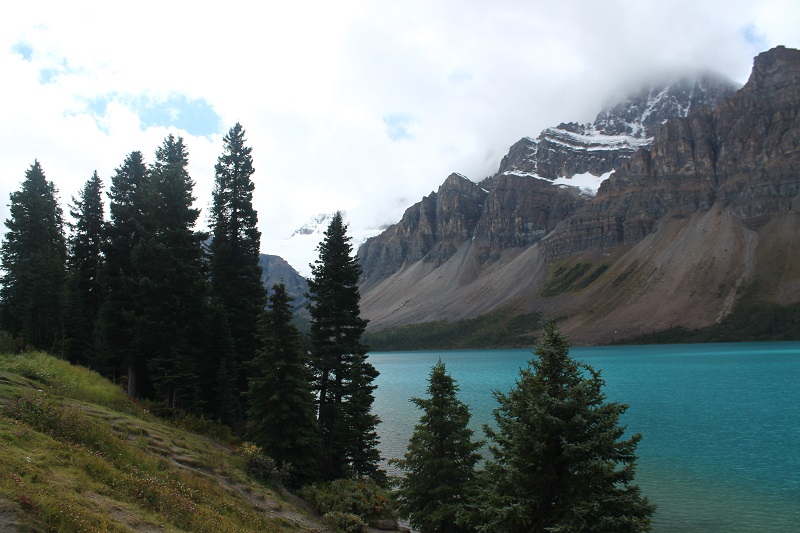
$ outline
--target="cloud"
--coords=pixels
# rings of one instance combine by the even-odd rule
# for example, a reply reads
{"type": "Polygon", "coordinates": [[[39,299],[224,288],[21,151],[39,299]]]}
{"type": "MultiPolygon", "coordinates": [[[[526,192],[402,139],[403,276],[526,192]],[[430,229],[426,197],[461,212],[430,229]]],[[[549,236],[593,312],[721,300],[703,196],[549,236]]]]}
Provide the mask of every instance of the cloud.
{"type": "Polygon", "coordinates": [[[633,88],[649,75],[666,70],[713,69],[741,83],[747,80],[754,55],[774,45],[800,46],[796,23],[800,18],[800,4],[786,0],[738,0],[574,1],[543,5],[525,0],[492,3],[463,0],[387,2],[356,0],[294,2],[232,2],[211,5],[143,0],[131,10],[110,2],[22,2],[5,11],[0,21],[0,68],[4,81],[0,93],[0,197],[17,189],[29,165],[38,158],[67,201],[97,169],[106,182],[130,151],[141,150],[149,159],[169,132],[185,136],[198,206],[206,210],[211,200],[214,164],[222,149],[222,135],[238,120],[245,127],[255,162],[255,200],[264,237],[286,237],[315,213],[347,210],[352,229],[397,223],[405,208],[436,188],[453,171],[477,181],[493,173],[512,143],[563,121],[590,121],[611,95],[633,88]]]}

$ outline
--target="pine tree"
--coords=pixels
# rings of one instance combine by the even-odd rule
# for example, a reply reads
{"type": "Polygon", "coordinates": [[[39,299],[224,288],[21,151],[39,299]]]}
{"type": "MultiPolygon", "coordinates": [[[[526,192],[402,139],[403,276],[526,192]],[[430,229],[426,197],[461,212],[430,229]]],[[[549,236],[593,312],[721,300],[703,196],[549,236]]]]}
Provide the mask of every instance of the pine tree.
{"type": "Polygon", "coordinates": [[[433,368],[429,377],[428,398],[411,398],[412,402],[422,409],[423,413],[409,442],[408,449],[403,459],[392,461],[405,471],[405,476],[399,480],[398,500],[401,514],[409,518],[412,526],[422,532],[456,533],[473,530],[465,521],[464,510],[474,489],[476,476],[475,467],[480,458],[479,450],[483,443],[472,441],[473,431],[467,427],[471,417],[468,407],[457,398],[458,386],[453,378],[447,373],[444,363],[440,360],[433,368]]]}
{"type": "Polygon", "coordinates": [[[135,344],[136,285],[132,259],[132,254],[144,232],[144,191],[148,181],[148,171],[141,152],[135,151],[128,155],[112,177],[109,198],[110,221],[105,227],[103,245],[104,264],[103,277],[104,298],[98,328],[105,358],[97,363],[103,373],[112,377],[119,372],[127,373],[128,380],[128,395],[137,396],[140,383],[142,391],[147,392],[150,388],[146,378],[146,354],[137,351],[135,344]]]}
{"type": "Polygon", "coordinates": [[[35,348],[55,352],[60,351],[62,338],[62,297],[65,279],[66,251],[62,211],[59,205],[56,187],[45,178],[44,172],[37,159],[28,170],[20,190],[10,195],[10,217],[5,223],[7,230],[0,252],[0,264],[4,272],[0,281],[0,319],[5,330],[35,348]]]}
{"type": "Polygon", "coordinates": [[[266,305],[266,291],[262,282],[262,270],[259,263],[260,233],[257,227],[258,218],[252,204],[254,185],[251,179],[254,171],[250,147],[246,146],[245,131],[238,122],[223,139],[224,150],[215,167],[215,180],[210,221],[212,232],[212,240],[210,244],[212,291],[215,300],[220,303],[231,339],[233,354],[233,359],[228,361],[217,361],[217,368],[224,367],[226,374],[233,372],[236,386],[235,391],[221,391],[227,396],[244,392],[247,387],[247,364],[253,357],[258,346],[257,331],[258,320],[266,305]]]}
{"type": "Polygon", "coordinates": [[[179,407],[195,410],[199,405],[198,362],[203,349],[204,332],[208,313],[207,289],[204,270],[202,243],[206,236],[193,230],[199,211],[193,207],[193,182],[188,173],[188,153],[181,138],[169,135],[156,153],[156,160],[150,171],[143,193],[143,234],[134,248],[132,258],[135,286],[135,350],[140,354],[149,354],[146,367],[156,395],[168,408],[179,407]]]}
{"type": "Polygon", "coordinates": [[[269,310],[262,315],[259,332],[262,343],[262,347],[250,365],[248,420],[250,438],[281,465],[291,464],[291,485],[299,486],[317,480],[317,458],[319,451],[319,437],[315,414],[314,398],[311,389],[311,376],[307,357],[302,348],[302,335],[292,323],[291,301],[284,284],[275,284],[269,299],[269,310]]]}
{"type": "Polygon", "coordinates": [[[623,404],[605,401],[600,374],[591,367],[570,358],[567,339],[551,321],[545,324],[543,336],[528,367],[521,370],[516,386],[507,394],[495,392],[499,407],[493,412],[498,429],[484,428],[493,444],[490,448],[493,458],[486,468],[483,531],[532,532],[557,531],[607,532],[648,532],[654,508],[633,482],[635,467],[635,449],[642,436],[637,434],[623,440],[625,427],[619,425],[619,418],[628,407],[623,404]]]}
{"type": "Polygon", "coordinates": [[[103,235],[104,213],[102,198],[102,182],[96,170],[81,191],[78,198],[73,197],[70,212],[74,222],[70,225],[72,232],[68,241],[69,255],[67,260],[68,272],[68,311],[65,321],[65,353],[70,360],[83,364],[91,364],[95,362],[94,354],[96,345],[95,330],[102,301],[102,291],[100,279],[103,260],[101,249],[103,235]]]}
{"type": "Polygon", "coordinates": [[[378,373],[367,360],[367,347],[360,341],[368,322],[360,317],[360,296],[357,284],[361,271],[359,264],[352,254],[352,246],[341,212],[336,212],[319,247],[319,257],[312,266],[312,277],[309,281],[309,310],[311,314],[312,362],[315,389],[318,395],[318,417],[322,438],[322,450],[320,466],[323,479],[334,479],[354,475],[369,476],[381,482],[385,474],[378,467],[379,457],[375,428],[379,421],[371,411],[375,386],[373,382],[378,373]]]}

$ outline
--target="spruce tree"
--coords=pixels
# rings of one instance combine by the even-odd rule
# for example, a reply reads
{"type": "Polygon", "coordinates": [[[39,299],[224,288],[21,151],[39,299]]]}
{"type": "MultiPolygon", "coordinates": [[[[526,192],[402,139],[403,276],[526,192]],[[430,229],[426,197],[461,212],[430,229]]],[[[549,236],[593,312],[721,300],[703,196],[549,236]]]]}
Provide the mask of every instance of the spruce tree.
{"type": "Polygon", "coordinates": [[[319,437],[315,414],[314,398],[311,389],[311,377],[308,359],[302,348],[302,335],[292,323],[291,301],[284,284],[275,284],[269,299],[269,307],[260,320],[259,336],[262,344],[250,366],[248,420],[250,438],[281,465],[291,465],[291,485],[298,486],[317,480],[317,459],[319,452],[319,437]]]}
{"type": "Polygon", "coordinates": [[[498,429],[484,428],[492,443],[490,449],[493,459],[487,463],[484,500],[480,503],[485,513],[482,531],[533,532],[560,531],[603,532],[648,532],[654,508],[634,483],[635,453],[640,433],[623,440],[625,429],[618,421],[628,405],[605,401],[604,384],[598,371],[569,357],[568,341],[552,321],[548,321],[529,367],[521,370],[516,386],[507,394],[495,392],[499,407],[493,412],[498,429]]]}
{"type": "Polygon", "coordinates": [[[371,411],[377,371],[367,360],[367,348],[361,341],[367,322],[360,317],[360,296],[357,284],[361,270],[352,250],[351,239],[346,233],[347,227],[338,211],[333,217],[318,248],[319,258],[311,265],[312,277],[309,281],[309,309],[311,316],[312,362],[315,389],[318,397],[318,415],[323,447],[320,459],[320,467],[323,479],[334,479],[354,475],[369,476],[379,481],[383,480],[385,474],[378,467],[379,457],[375,427],[380,422],[371,411]]]}
{"type": "Polygon", "coordinates": [[[101,248],[103,236],[104,212],[102,197],[103,184],[96,170],[80,192],[77,198],[73,197],[69,215],[75,220],[70,226],[72,231],[68,241],[69,254],[67,262],[68,269],[67,314],[65,321],[65,352],[68,358],[74,362],[94,365],[96,343],[95,330],[102,302],[101,273],[103,262],[101,248]]]}
{"type": "Polygon", "coordinates": [[[198,361],[202,352],[206,322],[208,316],[206,279],[204,272],[202,243],[206,236],[193,230],[199,211],[191,206],[195,198],[192,194],[194,183],[187,172],[188,154],[182,138],[169,135],[156,153],[156,158],[143,191],[143,234],[134,248],[131,260],[135,286],[135,351],[140,354],[149,354],[146,366],[155,394],[168,408],[179,407],[192,410],[199,408],[198,361]]]}
{"type": "MultiPolygon", "coordinates": [[[[258,320],[266,305],[266,291],[262,282],[262,271],[259,261],[260,240],[261,234],[257,227],[258,218],[252,204],[254,185],[251,178],[254,172],[251,147],[246,146],[245,131],[238,122],[223,139],[224,150],[215,167],[215,179],[210,220],[212,239],[210,244],[212,293],[216,302],[221,306],[231,342],[233,359],[215,362],[217,371],[224,371],[226,375],[233,374],[236,388],[231,391],[220,391],[227,397],[236,397],[247,389],[247,364],[253,357],[258,346],[257,331],[258,320]]],[[[230,381],[216,376],[216,372],[212,375],[222,384],[230,381]]]]}
{"type": "Polygon", "coordinates": [[[64,290],[66,259],[66,245],[62,211],[59,205],[55,185],[46,179],[42,168],[37,159],[28,170],[20,190],[10,195],[10,218],[5,221],[7,231],[0,252],[0,263],[3,273],[0,283],[0,317],[2,328],[33,348],[60,353],[62,337],[62,295],[64,290]]]}
{"type": "Polygon", "coordinates": [[[128,394],[135,397],[140,391],[137,385],[141,381],[141,388],[146,394],[150,388],[146,378],[146,354],[139,352],[135,344],[136,284],[132,258],[133,251],[138,244],[144,232],[144,192],[148,179],[148,170],[141,152],[135,151],[128,155],[112,177],[109,195],[110,222],[105,227],[103,245],[104,264],[103,277],[104,298],[98,327],[104,360],[96,362],[104,374],[114,377],[119,372],[126,373],[128,380],[128,394]]]}
{"type": "Polygon", "coordinates": [[[424,412],[416,426],[403,459],[392,461],[406,473],[398,482],[399,488],[397,493],[401,515],[409,518],[412,526],[423,533],[435,532],[442,533],[472,531],[463,513],[475,488],[475,467],[480,458],[479,450],[483,442],[472,441],[473,431],[467,427],[471,417],[468,407],[457,398],[458,386],[455,381],[447,372],[444,363],[440,360],[433,368],[429,377],[428,398],[414,398],[410,400],[424,412]]]}

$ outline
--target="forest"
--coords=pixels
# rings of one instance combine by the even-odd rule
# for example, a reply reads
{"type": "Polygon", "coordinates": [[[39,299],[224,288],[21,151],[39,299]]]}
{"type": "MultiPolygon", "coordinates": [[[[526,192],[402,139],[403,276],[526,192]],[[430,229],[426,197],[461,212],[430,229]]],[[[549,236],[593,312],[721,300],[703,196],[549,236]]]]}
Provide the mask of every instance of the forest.
{"type": "MultiPolygon", "coordinates": [[[[441,362],[431,369],[427,398],[411,398],[422,413],[405,457],[395,463],[405,476],[390,481],[381,464],[377,431],[380,415],[372,410],[377,372],[368,360],[357,284],[361,273],[341,212],[334,216],[320,244],[309,282],[310,333],[303,335],[292,322],[291,299],[281,283],[267,290],[260,280],[258,215],[252,205],[254,165],[243,127],[238,123],[226,134],[217,163],[207,232],[196,231],[200,211],[194,207],[193,181],[188,172],[188,151],[182,138],[170,134],[156,150],[154,162],[147,164],[142,152],[130,152],[110,178],[107,218],[103,179],[95,171],[70,203],[67,223],[55,188],[38,160],[31,164],[18,191],[11,194],[6,234],[0,247],[0,347],[12,352],[43,351],[94,370],[123,387],[129,397],[169,417],[189,414],[217,421],[252,443],[253,470],[296,490],[319,509],[338,502],[373,502],[391,517],[394,508],[421,531],[647,531],[654,508],[633,482],[638,434],[625,438],[618,419],[628,406],[606,401],[598,372],[569,358],[567,338],[548,320],[533,358],[510,393],[497,392],[496,427],[487,429],[488,458],[480,454],[485,442],[473,439],[468,408],[457,399],[458,387],[441,362]]],[[[331,512],[327,523],[337,531],[365,531],[366,524],[352,507],[331,512]]]]}

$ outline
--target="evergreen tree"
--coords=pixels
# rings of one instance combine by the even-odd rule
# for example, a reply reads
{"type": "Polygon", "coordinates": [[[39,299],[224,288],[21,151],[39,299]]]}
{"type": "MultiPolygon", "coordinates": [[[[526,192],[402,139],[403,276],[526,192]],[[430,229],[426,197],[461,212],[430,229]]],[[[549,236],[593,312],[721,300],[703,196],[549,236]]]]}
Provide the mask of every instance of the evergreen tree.
{"type": "Polygon", "coordinates": [[[144,189],[148,180],[148,171],[141,152],[135,151],[128,155],[112,177],[109,198],[110,221],[104,229],[103,252],[105,263],[103,269],[103,285],[105,293],[98,326],[105,359],[97,362],[102,372],[112,377],[120,371],[128,374],[128,394],[135,397],[139,393],[137,381],[141,383],[143,392],[149,391],[149,384],[146,379],[146,354],[138,352],[135,345],[135,321],[136,284],[133,267],[132,254],[144,231],[144,189]]]}
{"type": "Polygon", "coordinates": [[[602,532],[648,532],[654,508],[633,482],[635,467],[635,449],[642,436],[637,434],[623,440],[625,427],[619,425],[619,418],[628,407],[623,404],[605,401],[600,374],[591,367],[570,358],[567,339],[551,321],[545,324],[543,336],[528,367],[521,370],[516,386],[507,394],[494,392],[500,406],[493,412],[498,429],[484,428],[493,444],[490,448],[493,458],[486,467],[485,498],[481,503],[485,514],[484,531],[530,532],[561,531],[602,532]]]}
{"type": "Polygon", "coordinates": [[[352,246],[341,212],[336,212],[319,247],[319,257],[312,266],[312,277],[309,281],[309,309],[311,316],[311,335],[313,348],[312,365],[314,373],[314,384],[318,397],[318,419],[322,438],[321,471],[323,479],[333,479],[355,475],[369,476],[381,482],[385,474],[378,467],[379,457],[375,428],[379,421],[371,411],[375,386],[373,382],[379,373],[367,360],[367,347],[360,341],[368,322],[360,317],[360,296],[357,283],[361,270],[357,261],[352,255],[352,246]]]}
{"type": "Polygon", "coordinates": [[[203,262],[202,243],[206,236],[193,230],[199,211],[193,208],[193,182],[188,173],[188,153],[181,138],[169,135],[156,153],[156,160],[150,171],[143,193],[143,233],[135,247],[131,258],[135,284],[135,349],[138,354],[149,354],[146,367],[156,395],[170,408],[179,406],[188,409],[195,409],[199,406],[198,361],[203,349],[204,334],[208,316],[207,291],[203,262]]]}
{"type": "Polygon", "coordinates": [[[65,321],[65,354],[74,362],[89,364],[95,362],[94,352],[96,345],[95,330],[102,300],[100,277],[103,262],[101,247],[103,235],[104,213],[102,198],[102,182],[96,170],[81,191],[78,198],[73,197],[70,212],[74,222],[70,225],[72,232],[68,242],[69,248],[68,265],[68,311],[65,321]]]}
{"type": "Polygon", "coordinates": [[[431,371],[427,392],[430,398],[411,398],[412,402],[424,411],[409,442],[408,450],[403,459],[392,461],[405,471],[405,476],[399,480],[398,500],[401,514],[409,518],[413,527],[424,533],[443,533],[472,531],[463,514],[476,479],[475,466],[480,458],[479,450],[483,443],[472,441],[473,431],[467,427],[471,417],[468,407],[457,398],[458,385],[446,371],[444,363],[440,360],[431,371]]]}
{"type": "Polygon", "coordinates": [[[284,284],[275,284],[269,299],[269,310],[262,315],[259,332],[262,345],[250,367],[248,420],[250,436],[266,453],[280,464],[291,464],[291,483],[296,486],[315,481],[317,477],[317,458],[319,451],[318,427],[316,422],[314,399],[310,386],[311,376],[307,357],[302,348],[302,335],[292,323],[291,301],[284,284]]]}
{"type": "MultiPolygon", "coordinates": [[[[252,204],[254,185],[251,179],[254,171],[250,147],[246,146],[245,131],[238,122],[223,139],[224,150],[215,167],[215,180],[210,221],[213,236],[210,245],[211,258],[210,262],[213,297],[221,305],[232,345],[233,360],[217,361],[218,370],[235,376],[236,390],[221,392],[227,396],[236,396],[247,389],[247,364],[253,357],[258,346],[257,331],[258,320],[266,305],[266,291],[262,282],[262,270],[259,263],[260,233],[257,227],[258,218],[252,204]]],[[[217,380],[224,383],[228,380],[217,380]]]]}
{"type": "Polygon", "coordinates": [[[5,221],[7,231],[0,252],[0,263],[3,273],[0,283],[0,319],[5,330],[35,348],[55,352],[60,351],[62,338],[62,297],[65,279],[66,251],[62,211],[59,205],[55,185],[46,179],[38,159],[28,169],[20,190],[10,195],[10,218],[5,221]]]}

